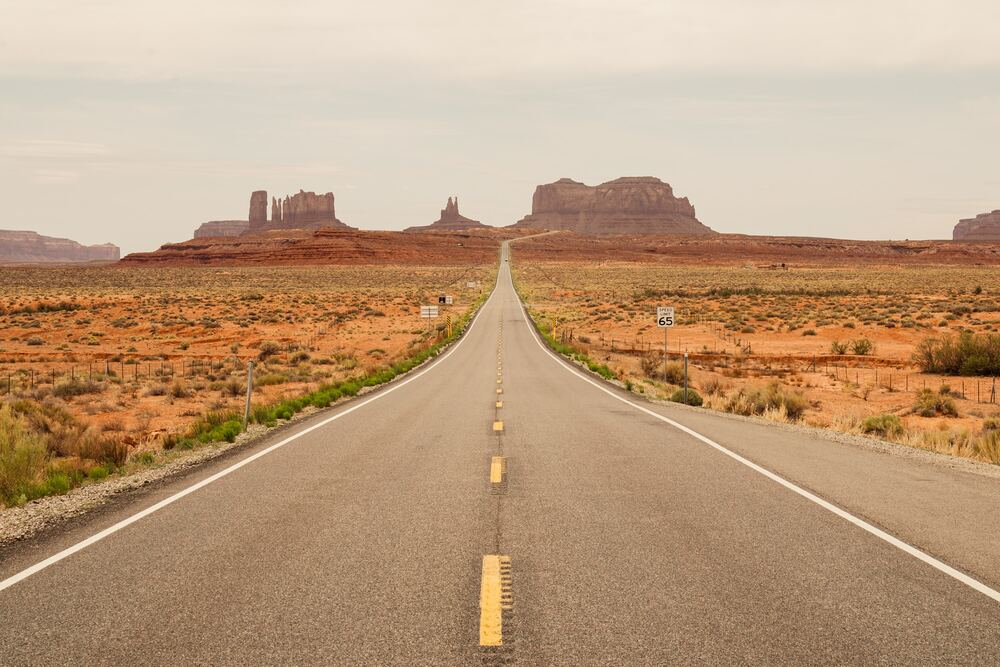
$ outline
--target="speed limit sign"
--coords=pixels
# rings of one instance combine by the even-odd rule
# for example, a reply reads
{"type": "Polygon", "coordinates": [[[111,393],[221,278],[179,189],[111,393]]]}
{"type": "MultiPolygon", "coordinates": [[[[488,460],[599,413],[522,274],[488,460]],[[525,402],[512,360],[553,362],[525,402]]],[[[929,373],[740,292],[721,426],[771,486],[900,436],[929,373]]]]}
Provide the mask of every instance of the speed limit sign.
{"type": "Polygon", "coordinates": [[[656,316],[657,326],[661,328],[672,328],[675,322],[674,313],[674,307],[662,306],[658,306],[656,312],[656,316]]]}

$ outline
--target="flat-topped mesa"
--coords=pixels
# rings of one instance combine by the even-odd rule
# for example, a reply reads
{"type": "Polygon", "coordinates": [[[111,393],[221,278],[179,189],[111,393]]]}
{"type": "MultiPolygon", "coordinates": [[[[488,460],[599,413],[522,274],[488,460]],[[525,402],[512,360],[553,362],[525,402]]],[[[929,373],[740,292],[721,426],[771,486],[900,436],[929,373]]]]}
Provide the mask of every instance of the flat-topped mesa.
{"type": "Polygon", "coordinates": [[[458,208],[458,197],[448,198],[445,208],[441,210],[439,219],[429,225],[411,227],[404,230],[408,232],[415,231],[455,231],[466,230],[472,228],[482,228],[489,227],[479,221],[471,219],[461,215],[458,208]]]}
{"type": "Polygon", "coordinates": [[[209,221],[204,223],[197,228],[194,233],[194,238],[221,237],[228,237],[239,236],[247,232],[249,226],[249,222],[245,220],[220,220],[218,221],[209,221]]]}
{"type": "Polygon", "coordinates": [[[273,230],[294,229],[310,229],[328,227],[343,229],[353,229],[336,218],[333,192],[321,194],[301,190],[281,200],[275,197],[271,197],[271,221],[266,219],[267,199],[267,191],[256,191],[251,195],[250,218],[246,233],[253,235],[273,230]]]}
{"type": "Polygon", "coordinates": [[[519,221],[513,226],[559,230],[566,230],[589,234],[715,234],[712,230],[697,220],[694,208],[686,197],[680,198],[675,197],[671,186],[655,177],[622,177],[594,187],[566,178],[536,187],[532,203],[532,213],[519,221]]]}
{"type": "Polygon", "coordinates": [[[120,257],[119,247],[110,243],[87,246],[68,239],[43,236],[31,231],[14,231],[0,230],[0,263],[58,263],[104,261],[117,261],[120,257]]]}
{"type": "Polygon", "coordinates": [[[953,241],[995,241],[1000,240],[1000,210],[995,210],[989,213],[980,214],[973,218],[960,220],[953,230],[953,241]]]}

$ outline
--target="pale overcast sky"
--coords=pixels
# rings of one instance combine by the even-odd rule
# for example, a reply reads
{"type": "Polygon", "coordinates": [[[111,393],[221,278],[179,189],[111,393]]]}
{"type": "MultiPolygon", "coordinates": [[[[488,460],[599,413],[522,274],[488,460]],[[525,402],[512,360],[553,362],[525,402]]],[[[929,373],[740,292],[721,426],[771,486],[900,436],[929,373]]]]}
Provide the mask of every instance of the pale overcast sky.
{"type": "Polygon", "coordinates": [[[625,175],[656,175],[690,198],[701,220],[718,231],[865,238],[949,238],[956,220],[1000,207],[1000,46],[1000,3],[995,0],[658,0],[399,1],[378,2],[157,0],[0,0],[0,228],[31,230],[90,243],[112,241],[128,252],[186,239],[205,220],[246,218],[251,189],[281,195],[301,189],[335,192],[338,218],[363,229],[397,229],[433,221],[448,195],[459,194],[463,214],[496,225],[508,225],[529,212],[534,185],[566,177],[594,184],[625,175]]]}

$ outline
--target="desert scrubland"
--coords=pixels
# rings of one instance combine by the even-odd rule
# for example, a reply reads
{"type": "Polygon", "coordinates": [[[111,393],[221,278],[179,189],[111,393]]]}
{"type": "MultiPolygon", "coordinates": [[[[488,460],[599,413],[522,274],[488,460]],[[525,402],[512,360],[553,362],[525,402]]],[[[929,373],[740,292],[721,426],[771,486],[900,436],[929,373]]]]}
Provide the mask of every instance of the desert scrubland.
{"type": "Polygon", "coordinates": [[[17,504],[142,465],[150,465],[208,442],[234,439],[239,430],[245,399],[248,361],[255,362],[252,421],[272,425],[308,406],[321,407],[407,370],[457,333],[464,319],[493,285],[495,265],[470,266],[379,266],[159,268],[110,267],[0,268],[0,444],[5,450],[0,478],[0,504],[17,504]],[[436,303],[440,293],[456,297],[437,320],[420,319],[420,305],[436,303]]]}
{"type": "Polygon", "coordinates": [[[931,264],[834,266],[829,264],[666,264],[608,261],[545,261],[517,247],[514,278],[542,330],[566,353],[582,355],[592,368],[644,395],[698,403],[712,409],[865,434],[922,448],[1000,464],[1000,406],[994,377],[1000,370],[1000,274],[993,267],[931,264]],[[669,331],[668,362],[663,359],[664,337],[653,316],[658,305],[676,307],[677,325],[669,331]],[[689,359],[690,396],[682,393],[684,353],[689,359]]]}

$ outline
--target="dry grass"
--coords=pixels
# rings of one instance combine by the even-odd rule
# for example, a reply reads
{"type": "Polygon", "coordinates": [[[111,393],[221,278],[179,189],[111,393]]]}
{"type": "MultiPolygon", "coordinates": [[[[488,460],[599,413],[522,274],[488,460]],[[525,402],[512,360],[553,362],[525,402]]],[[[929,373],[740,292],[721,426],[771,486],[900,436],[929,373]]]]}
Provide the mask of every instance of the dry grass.
{"type": "Polygon", "coordinates": [[[557,329],[560,342],[606,366],[635,391],[657,398],[669,398],[681,382],[676,363],[685,351],[690,355],[690,384],[704,395],[706,407],[782,421],[793,421],[860,434],[866,418],[892,414],[902,426],[880,437],[996,463],[996,438],[984,436],[984,425],[1000,413],[1000,404],[993,402],[992,379],[925,374],[914,363],[914,354],[923,340],[970,333],[986,336],[1000,329],[1000,274],[990,267],[946,266],[861,267],[795,266],[786,271],[747,266],[686,265],[673,267],[639,263],[606,262],[596,266],[573,262],[518,261],[515,252],[514,270],[517,286],[541,321],[557,329]],[[671,362],[667,385],[663,383],[663,331],[655,326],[655,307],[673,304],[678,325],[669,332],[671,362]],[[938,429],[943,419],[948,431],[938,429]],[[951,387],[942,395],[940,385],[951,387]]]}

